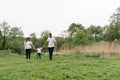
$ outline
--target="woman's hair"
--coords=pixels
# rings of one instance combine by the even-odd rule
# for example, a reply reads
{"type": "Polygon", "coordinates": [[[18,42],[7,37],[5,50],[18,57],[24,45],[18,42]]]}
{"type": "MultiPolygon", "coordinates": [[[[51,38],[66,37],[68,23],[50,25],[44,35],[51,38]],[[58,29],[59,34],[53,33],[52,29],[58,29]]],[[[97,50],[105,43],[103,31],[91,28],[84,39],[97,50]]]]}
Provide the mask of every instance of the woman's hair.
{"type": "Polygon", "coordinates": [[[52,33],[49,33],[49,35],[52,35],[52,33]]]}
{"type": "Polygon", "coordinates": [[[26,39],[26,43],[28,40],[29,39],[31,38],[29,37],[27,38],[26,39]]]}

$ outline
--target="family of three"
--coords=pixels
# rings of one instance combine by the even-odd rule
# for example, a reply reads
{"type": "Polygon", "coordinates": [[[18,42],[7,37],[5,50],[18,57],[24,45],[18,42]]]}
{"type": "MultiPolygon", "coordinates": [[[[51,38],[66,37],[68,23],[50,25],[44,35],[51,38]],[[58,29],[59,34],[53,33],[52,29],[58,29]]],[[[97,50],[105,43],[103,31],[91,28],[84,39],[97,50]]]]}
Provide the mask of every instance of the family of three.
{"type": "Polygon", "coordinates": [[[39,46],[38,47],[37,49],[35,49],[35,48],[30,38],[28,37],[24,43],[24,47],[26,55],[26,59],[30,59],[31,49],[32,51],[32,49],[37,50],[37,59],[41,59],[41,51],[45,45],[47,42],[48,44],[49,58],[49,60],[52,60],[53,53],[55,45],[57,48],[57,45],[55,37],[54,38],[50,32],[49,35],[43,46],[43,47],[39,46]]]}

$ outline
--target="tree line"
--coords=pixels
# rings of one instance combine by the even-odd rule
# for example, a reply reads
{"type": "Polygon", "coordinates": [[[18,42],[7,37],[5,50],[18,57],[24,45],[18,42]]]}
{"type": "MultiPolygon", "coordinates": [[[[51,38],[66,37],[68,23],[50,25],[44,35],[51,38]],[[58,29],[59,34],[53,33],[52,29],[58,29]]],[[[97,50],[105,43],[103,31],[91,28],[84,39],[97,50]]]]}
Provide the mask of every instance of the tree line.
{"type": "MultiPolygon", "coordinates": [[[[86,27],[79,23],[71,23],[67,30],[64,30],[62,33],[61,31],[61,35],[56,37],[58,46],[58,50],[67,47],[72,47],[82,45],[90,44],[96,42],[104,41],[111,42],[119,42],[120,40],[120,7],[118,7],[114,13],[110,17],[108,25],[101,26],[99,25],[90,25],[90,26],[86,28],[86,27]]],[[[9,49],[20,54],[23,53],[23,44],[25,39],[23,31],[22,32],[21,27],[17,27],[17,26],[12,27],[5,21],[3,21],[0,25],[0,50],[7,50],[9,49]]],[[[38,38],[37,38],[35,33],[31,33],[30,36],[32,40],[32,41],[37,48],[38,44],[40,45],[43,45],[44,42],[47,38],[49,31],[46,30],[46,31],[41,32],[40,36],[42,37],[38,38]]],[[[45,47],[44,51],[48,50],[45,47]]]]}

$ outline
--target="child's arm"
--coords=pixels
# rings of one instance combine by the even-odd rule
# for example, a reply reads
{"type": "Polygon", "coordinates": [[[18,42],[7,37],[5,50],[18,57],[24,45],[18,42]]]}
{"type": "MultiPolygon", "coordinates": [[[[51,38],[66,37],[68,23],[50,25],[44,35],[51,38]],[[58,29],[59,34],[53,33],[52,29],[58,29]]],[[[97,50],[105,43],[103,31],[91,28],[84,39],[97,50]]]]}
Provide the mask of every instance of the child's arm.
{"type": "Polygon", "coordinates": [[[33,50],[38,50],[36,48],[33,50]]]}

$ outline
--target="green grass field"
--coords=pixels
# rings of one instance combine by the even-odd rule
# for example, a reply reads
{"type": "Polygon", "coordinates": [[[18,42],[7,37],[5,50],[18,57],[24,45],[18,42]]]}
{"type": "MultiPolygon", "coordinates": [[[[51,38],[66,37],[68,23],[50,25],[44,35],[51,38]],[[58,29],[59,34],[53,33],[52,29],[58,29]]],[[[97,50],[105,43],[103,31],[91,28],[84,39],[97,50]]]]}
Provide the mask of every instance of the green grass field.
{"type": "Polygon", "coordinates": [[[48,54],[46,54],[42,55],[42,59],[40,60],[36,60],[36,58],[35,54],[30,55],[32,56],[30,60],[26,60],[25,57],[25,55],[5,54],[0,54],[0,80],[120,80],[120,59],[116,58],[117,59],[104,59],[92,57],[85,57],[84,55],[80,54],[54,54],[53,56],[53,60],[50,61],[48,58],[48,54]]]}

